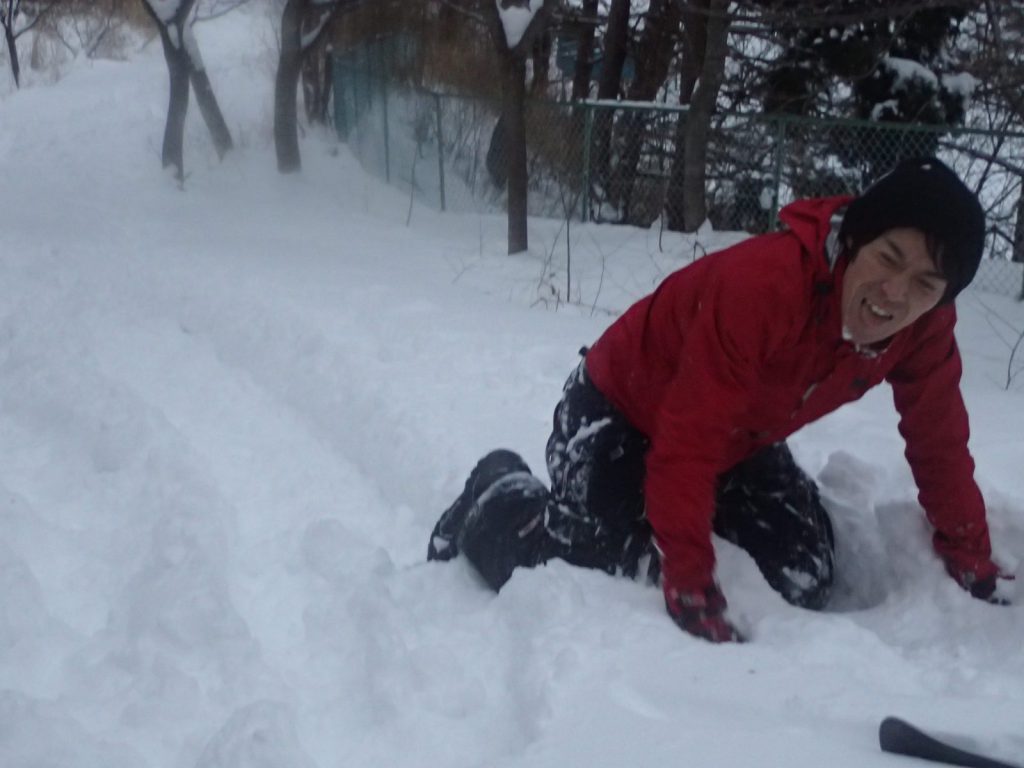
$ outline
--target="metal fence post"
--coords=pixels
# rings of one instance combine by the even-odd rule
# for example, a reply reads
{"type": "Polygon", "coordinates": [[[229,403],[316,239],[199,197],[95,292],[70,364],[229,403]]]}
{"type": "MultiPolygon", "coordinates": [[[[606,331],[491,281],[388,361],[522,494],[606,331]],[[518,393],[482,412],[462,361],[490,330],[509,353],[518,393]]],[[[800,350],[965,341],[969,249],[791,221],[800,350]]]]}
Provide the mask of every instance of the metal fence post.
{"type": "Polygon", "coordinates": [[[331,54],[330,61],[332,70],[331,83],[333,94],[334,120],[334,125],[336,133],[339,139],[343,140],[347,140],[347,127],[344,123],[344,106],[342,89],[340,84],[342,80],[340,62],[340,57],[336,54],[331,54]]]}
{"type": "Polygon", "coordinates": [[[584,101],[584,149],[583,164],[584,162],[582,205],[582,221],[586,222],[590,221],[590,199],[591,177],[591,151],[593,120],[593,107],[584,101]]]}
{"type": "Polygon", "coordinates": [[[442,129],[441,102],[440,94],[434,92],[433,97],[435,105],[436,130],[437,136],[439,181],[440,207],[442,213],[446,211],[445,173],[444,166],[444,141],[442,129]]]}
{"type": "Polygon", "coordinates": [[[775,230],[780,204],[782,177],[782,170],[785,140],[785,122],[783,118],[776,118],[776,136],[775,153],[773,166],[774,184],[774,191],[769,219],[767,223],[767,231],[775,230]]]}
{"type": "MultiPolygon", "coordinates": [[[[853,119],[810,119],[793,115],[725,114],[724,130],[717,137],[722,166],[737,178],[713,175],[712,191],[735,189],[733,196],[722,201],[717,213],[730,228],[775,231],[783,195],[833,194],[859,185],[903,154],[937,148],[972,185],[980,182],[1005,221],[1012,221],[1014,212],[1024,222],[1024,205],[1012,201],[1014,179],[1005,180],[972,161],[991,154],[1002,173],[1013,172],[1013,160],[1024,145],[1023,130],[980,129],[943,125],[908,125],[853,119]],[[768,152],[751,156],[748,137],[730,128],[749,125],[750,135],[762,143],[775,142],[768,152]]],[[[390,44],[371,48],[364,46],[333,52],[334,126],[342,140],[353,139],[350,150],[377,173],[383,160],[387,181],[399,181],[407,131],[430,131],[429,123],[409,127],[402,84],[396,92],[396,157],[391,158],[389,89],[393,66],[388,57],[404,59],[407,54],[390,44]],[[374,119],[366,113],[380,93],[384,95],[381,118],[385,133],[383,150],[377,141],[355,142],[374,119]],[[394,180],[389,166],[397,162],[394,180]]],[[[573,147],[560,146],[556,135],[539,142],[537,154],[549,195],[547,215],[572,217],[578,209],[584,222],[601,214],[601,178],[609,159],[598,155],[596,118],[615,120],[616,112],[600,113],[597,109],[636,110],[642,105],[625,105],[585,99],[564,106],[572,109],[573,147]],[[563,199],[563,207],[553,214],[563,170],[571,170],[573,199],[563,199]]],[[[428,92],[434,103],[440,211],[447,211],[447,162],[451,162],[459,200],[484,201],[492,190],[486,173],[487,125],[493,125],[494,110],[478,101],[452,101],[457,96],[428,92]],[[445,133],[451,132],[452,146],[448,148],[445,133]],[[448,113],[454,120],[445,128],[448,113]]],[[[1021,244],[1001,239],[989,240],[990,252],[980,267],[978,285],[991,277],[1000,293],[1024,297],[1024,273],[1011,271],[1005,262],[1018,253],[1021,244]]],[[[642,148],[637,184],[641,197],[672,175],[668,160],[673,140],[668,131],[651,134],[652,149],[642,148]]],[[[677,112],[685,119],[686,110],[644,104],[644,111],[677,112]]],[[[652,210],[657,201],[649,194],[652,210]]],[[[649,213],[640,209],[637,219],[649,213]]]]}
{"type": "Polygon", "coordinates": [[[368,112],[372,107],[372,81],[371,62],[369,49],[363,50],[365,85],[364,91],[365,95],[365,107],[368,112]]]}

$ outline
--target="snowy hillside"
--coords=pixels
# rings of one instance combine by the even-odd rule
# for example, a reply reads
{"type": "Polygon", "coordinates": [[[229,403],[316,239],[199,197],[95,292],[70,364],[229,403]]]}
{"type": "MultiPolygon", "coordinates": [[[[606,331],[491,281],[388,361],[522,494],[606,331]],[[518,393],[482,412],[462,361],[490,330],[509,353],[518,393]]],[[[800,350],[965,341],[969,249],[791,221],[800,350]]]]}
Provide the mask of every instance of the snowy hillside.
{"type": "MultiPolygon", "coordinates": [[[[692,240],[605,226],[573,227],[573,304],[555,302],[565,269],[547,257],[560,223],[531,221],[532,254],[509,259],[501,217],[439,215],[410,202],[370,176],[329,136],[306,134],[302,176],[278,177],[269,140],[273,33],[265,13],[230,13],[196,32],[239,150],[219,165],[193,106],[186,138],[187,181],[183,191],[158,166],[167,88],[164,60],[156,43],[123,62],[79,61],[61,81],[0,92],[0,766],[100,768],[627,766],[764,766],[857,768],[911,764],[877,751],[876,728],[884,714],[899,714],[935,729],[966,734],[1009,756],[1024,754],[1024,601],[1005,609],[974,601],[948,578],[932,553],[887,391],[880,389],[794,438],[794,453],[822,485],[839,536],[840,584],[834,607],[823,615],[792,608],[766,586],[747,554],[719,541],[719,575],[750,644],[717,647],[685,635],[666,618],[660,590],[559,564],[517,574],[498,597],[490,593],[464,563],[424,563],[429,530],[479,456],[498,445],[515,448],[540,472],[552,409],[581,345],[594,341],[613,316],[693,255],[692,240]]],[[[1005,298],[970,292],[959,302],[972,440],[999,561],[1013,571],[1024,557],[1024,375],[1005,388],[1011,344],[1024,329],[1024,308],[1005,298]]],[[[705,233],[701,248],[722,247],[738,236],[705,233]]]]}

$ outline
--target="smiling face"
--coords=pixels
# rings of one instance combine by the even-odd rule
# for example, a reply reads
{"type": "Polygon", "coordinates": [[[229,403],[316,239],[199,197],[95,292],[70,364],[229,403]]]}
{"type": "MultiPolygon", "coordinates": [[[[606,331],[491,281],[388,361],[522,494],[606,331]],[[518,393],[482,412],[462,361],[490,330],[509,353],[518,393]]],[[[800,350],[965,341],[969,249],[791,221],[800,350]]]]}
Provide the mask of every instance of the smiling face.
{"type": "Polygon", "coordinates": [[[887,231],[861,247],[847,268],[842,283],[842,318],[845,338],[860,346],[871,345],[887,339],[908,326],[938,304],[945,292],[947,283],[929,253],[926,236],[919,230],[911,228],[896,228],[887,231]]]}

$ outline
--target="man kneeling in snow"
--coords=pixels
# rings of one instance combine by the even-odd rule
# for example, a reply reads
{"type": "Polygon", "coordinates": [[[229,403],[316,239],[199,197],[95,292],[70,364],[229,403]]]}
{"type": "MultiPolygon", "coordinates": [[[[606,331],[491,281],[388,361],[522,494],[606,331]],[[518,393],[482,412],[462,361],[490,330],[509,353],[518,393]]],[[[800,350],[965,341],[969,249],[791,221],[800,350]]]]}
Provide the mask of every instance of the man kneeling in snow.
{"type": "Polygon", "coordinates": [[[473,470],[462,494],[439,520],[429,541],[428,560],[449,560],[462,551],[492,587],[498,591],[517,566],[535,566],[552,558],[635,577],[645,562],[650,580],[662,579],[668,613],[686,632],[716,642],[742,639],[726,617],[727,602],[714,578],[713,532],[749,551],[770,585],[794,605],[820,610],[827,603],[834,576],[834,534],[814,481],[797,466],[784,440],[791,434],[885,380],[890,382],[920,502],[934,528],[934,547],[952,577],[975,597],[996,602],[999,570],[992,560],[984,503],[973,477],[974,464],[967,447],[968,420],[959,388],[961,362],[954,336],[954,298],[973,280],[983,249],[985,222],[978,200],[949,168],[933,157],[905,161],[859,196],[799,201],[780,212],[786,230],[749,239],[673,273],[650,295],[636,303],[598,339],[566,383],[545,453],[552,484],[550,493],[514,452],[489,453],[473,470]]]}

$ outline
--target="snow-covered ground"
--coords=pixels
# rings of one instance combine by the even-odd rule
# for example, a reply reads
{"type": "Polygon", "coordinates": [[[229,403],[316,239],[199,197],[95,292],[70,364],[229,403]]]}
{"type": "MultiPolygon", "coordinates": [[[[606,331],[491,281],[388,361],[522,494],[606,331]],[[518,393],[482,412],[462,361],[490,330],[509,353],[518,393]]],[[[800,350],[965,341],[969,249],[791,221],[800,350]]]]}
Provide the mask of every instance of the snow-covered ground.
{"type": "MultiPolygon", "coordinates": [[[[750,644],[717,647],[682,634],[665,616],[660,590],[559,564],[517,574],[499,596],[492,595],[463,562],[425,564],[428,531],[480,454],[501,444],[518,450],[540,471],[551,411],[580,346],[596,338],[613,316],[695,252],[692,240],[609,226],[573,227],[573,302],[564,304],[564,265],[548,257],[560,223],[531,222],[532,254],[508,259],[501,217],[441,215],[417,206],[408,227],[409,199],[364,174],[345,148],[314,132],[306,136],[302,176],[278,177],[269,140],[272,68],[265,14],[233,13],[197,30],[214,84],[240,148],[219,165],[196,114],[189,117],[185,190],[158,169],[167,79],[160,48],[152,44],[125,62],[78,62],[59,83],[32,82],[19,93],[0,86],[0,765],[99,768],[216,768],[378,766],[764,766],[858,768],[902,763],[876,750],[876,724],[890,713],[942,730],[969,734],[1019,760],[1024,741],[1024,607],[994,608],[973,600],[947,578],[933,555],[884,388],[798,434],[793,450],[822,485],[840,537],[840,586],[833,609],[820,615],[790,607],[768,588],[745,553],[719,542],[720,578],[750,644]]],[[[972,442],[1000,561],[1015,571],[1024,552],[1024,375],[1005,387],[1011,345],[1024,328],[1024,308],[1005,298],[972,292],[960,302],[972,442]]],[[[737,236],[704,232],[701,248],[719,247],[737,236]]]]}

